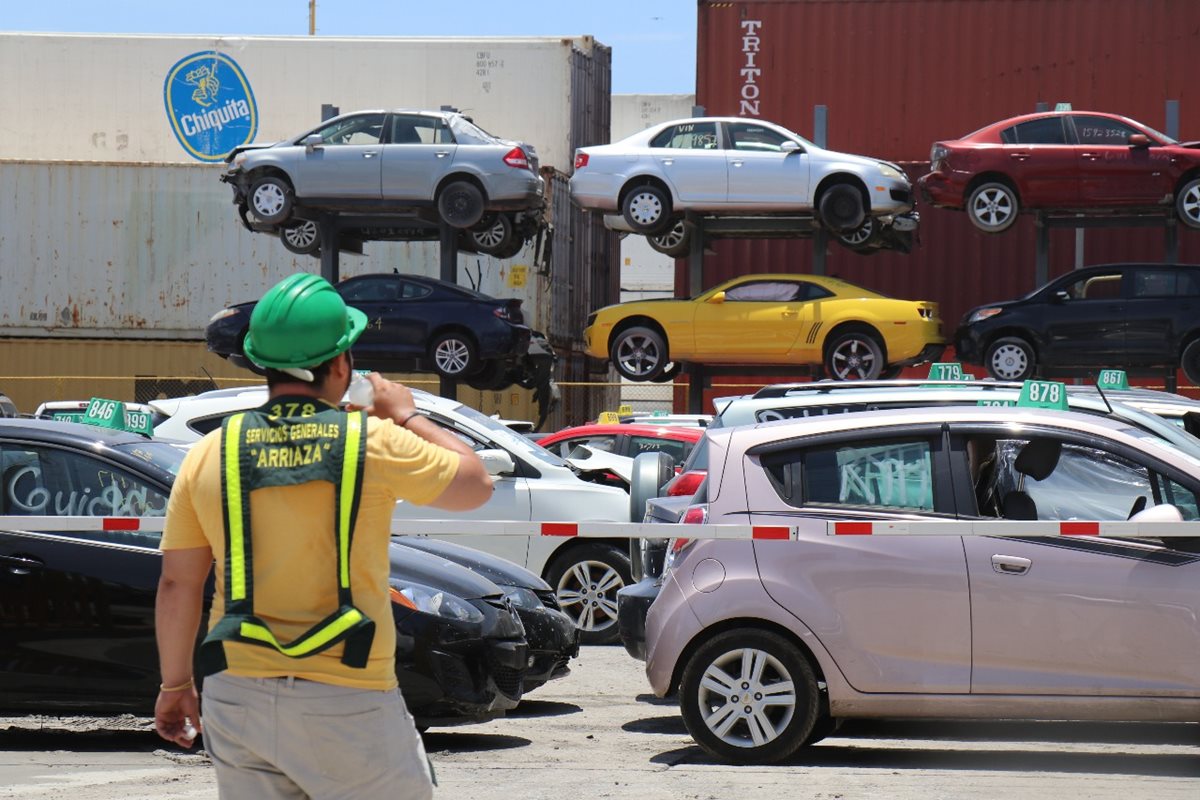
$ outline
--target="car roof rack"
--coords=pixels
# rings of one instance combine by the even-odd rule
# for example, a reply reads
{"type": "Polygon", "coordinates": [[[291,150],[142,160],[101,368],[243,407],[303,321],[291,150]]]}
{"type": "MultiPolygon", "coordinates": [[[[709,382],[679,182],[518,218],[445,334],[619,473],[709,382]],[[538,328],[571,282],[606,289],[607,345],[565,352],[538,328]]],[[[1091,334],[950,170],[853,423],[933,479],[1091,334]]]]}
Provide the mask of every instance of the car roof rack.
{"type": "Polygon", "coordinates": [[[790,394],[807,392],[822,393],[860,389],[879,389],[917,387],[952,387],[1002,389],[1020,389],[1023,385],[1019,382],[1002,382],[989,379],[973,380],[894,379],[888,380],[838,381],[827,379],[821,381],[774,384],[758,390],[752,397],[756,399],[785,397],[790,394]]]}

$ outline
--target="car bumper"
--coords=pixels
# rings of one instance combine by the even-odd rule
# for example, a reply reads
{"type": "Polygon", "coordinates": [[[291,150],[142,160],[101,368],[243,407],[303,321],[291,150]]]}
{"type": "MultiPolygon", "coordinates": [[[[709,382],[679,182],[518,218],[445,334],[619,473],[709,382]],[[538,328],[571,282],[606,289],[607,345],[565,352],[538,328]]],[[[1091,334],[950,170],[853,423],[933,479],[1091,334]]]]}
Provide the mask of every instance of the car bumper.
{"type": "Polygon", "coordinates": [[[907,180],[899,179],[877,179],[868,189],[870,204],[870,212],[872,216],[877,216],[889,214],[902,214],[911,211],[914,206],[914,195],[912,186],[907,180]]]}
{"type": "Polygon", "coordinates": [[[528,352],[533,331],[527,326],[509,323],[497,320],[498,324],[481,331],[479,338],[479,357],[485,359],[501,359],[510,358],[515,361],[528,352]]]}
{"type": "Polygon", "coordinates": [[[610,356],[607,351],[607,342],[612,329],[612,324],[598,324],[586,327],[583,332],[584,349],[587,354],[597,358],[606,359],[610,356]]]}
{"type": "Polygon", "coordinates": [[[487,206],[489,210],[521,210],[540,207],[545,201],[545,183],[543,178],[532,173],[518,174],[494,174],[489,176],[488,185],[488,201],[487,206]]]}
{"type": "Polygon", "coordinates": [[[658,598],[650,608],[646,617],[646,674],[654,693],[661,698],[671,693],[675,668],[681,655],[686,647],[703,629],[701,622],[689,605],[686,595],[671,572],[663,581],[658,598]]]}
{"type": "Polygon", "coordinates": [[[614,211],[618,210],[617,201],[621,186],[621,176],[599,173],[584,168],[572,176],[569,183],[569,189],[572,202],[578,207],[589,210],[614,211]]]}
{"type": "Polygon", "coordinates": [[[517,621],[506,612],[486,615],[484,624],[471,626],[417,611],[403,616],[394,609],[397,619],[396,673],[407,705],[421,725],[444,725],[476,722],[496,717],[517,705],[523,694],[523,681],[528,668],[528,648],[517,621]]]}
{"type": "Polygon", "coordinates": [[[532,609],[518,608],[517,612],[524,626],[528,648],[528,665],[524,680],[524,691],[527,693],[551,680],[564,677],[570,673],[569,662],[579,653],[579,637],[578,630],[571,619],[561,611],[549,608],[532,609]]]}
{"type": "Polygon", "coordinates": [[[954,340],[957,360],[968,363],[977,364],[982,364],[983,360],[984,341],[978,332],[969,326],[962,326],[956,330],[954,340]]]}
{"type": "Polygon", "coordinates": [[[658,578],[645,578],[635,584],[623,588],[617,593],[618,611],[618,627],[622,643],[627,651],[633,658],[646,661],[646,619],[650,608],[660,593],[660,583],[658,578]]]}
{"type": "Polygon", "coordinates": [[[965,184],[949,174],[934,171],[923,176],[917,181],[917,190],[923,202],[937,207],[950,208],[962,208],[964,201],[965,184]]]}

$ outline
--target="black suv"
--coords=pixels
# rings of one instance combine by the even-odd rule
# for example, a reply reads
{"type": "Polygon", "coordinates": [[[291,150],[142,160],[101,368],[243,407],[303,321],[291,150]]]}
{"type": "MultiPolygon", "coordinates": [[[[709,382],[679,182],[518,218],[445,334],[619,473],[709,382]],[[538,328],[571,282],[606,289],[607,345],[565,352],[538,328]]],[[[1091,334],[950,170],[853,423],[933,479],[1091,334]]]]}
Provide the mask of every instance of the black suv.
{"type": "Polygon", "coordinates": [[[1110,368],[1133,370],[1181,367],[1190,381],[1200,383],[1200,266],[1138,263],[1096,266],[1079,269],[1054,280],[1021,299],[978,306],[966,314],[954,337],[959,360],[983,365],[994,379],[1022,381],[1040,372],[1110,368]]]}

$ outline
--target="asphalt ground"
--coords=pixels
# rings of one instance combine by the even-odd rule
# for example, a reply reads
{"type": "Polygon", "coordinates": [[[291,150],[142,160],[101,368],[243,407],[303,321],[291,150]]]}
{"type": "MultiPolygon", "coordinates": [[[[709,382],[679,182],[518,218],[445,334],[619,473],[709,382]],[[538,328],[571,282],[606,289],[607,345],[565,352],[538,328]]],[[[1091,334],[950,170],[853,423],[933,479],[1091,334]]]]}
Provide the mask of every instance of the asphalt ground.
{"type": "MultiPolygon", "coordinates": [[[[935,800],[939,798],[1157,800],[1200,798],[1200,728],[1199,724],[850,721],[833,736],[776,766],[741,767],[718,763],[692,742],[673,702],[656,700],[650,693],[641,666],[618,647],[584,647],[569,677],[541,687],[506,718],[480,725],[430,730],[424,737],[440,783],[437,797],[458,800],[559,800],[581,798],[636,798],[640,800],[715,800],[757,798],[819,798],[823,800],[935,800]]],[[[213,770],[203,750],[185,753],[159,739],[145,717],[86,718],[0,717],[0,799],[152,800],[217,797],[213,770]]]]}

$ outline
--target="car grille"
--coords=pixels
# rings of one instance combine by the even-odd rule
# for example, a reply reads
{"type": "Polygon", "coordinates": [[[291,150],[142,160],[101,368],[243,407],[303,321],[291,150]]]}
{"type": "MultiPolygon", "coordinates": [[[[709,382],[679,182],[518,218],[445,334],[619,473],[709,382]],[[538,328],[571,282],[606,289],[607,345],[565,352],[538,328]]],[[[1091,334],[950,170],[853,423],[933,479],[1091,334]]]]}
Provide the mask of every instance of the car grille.
{"type": "Polygon", "coordinates": [[[911,191],[898,189],[891,189],[890,192],[891,199],[896,202],[905,203],[910,203],[912,195],[911,191]]]}
{"type": "Polygon", "coordinates": [[[488,652],[488,659],[489,671],[499,691],[511,699],[519,700],[523,693],[523,683],[525,671],[516,669],[500,664],[494,653],[488,652]]]}

